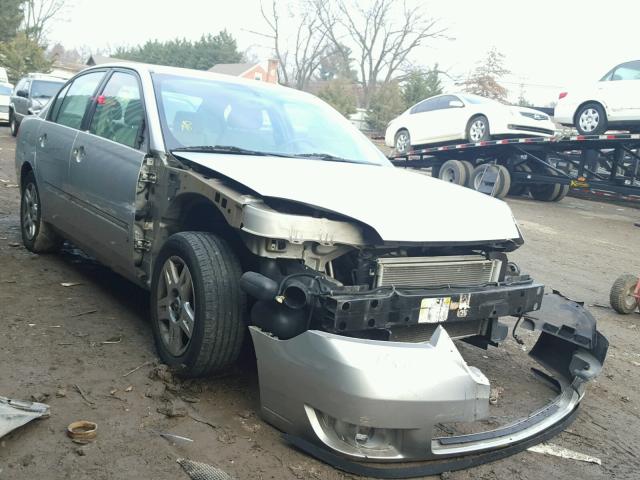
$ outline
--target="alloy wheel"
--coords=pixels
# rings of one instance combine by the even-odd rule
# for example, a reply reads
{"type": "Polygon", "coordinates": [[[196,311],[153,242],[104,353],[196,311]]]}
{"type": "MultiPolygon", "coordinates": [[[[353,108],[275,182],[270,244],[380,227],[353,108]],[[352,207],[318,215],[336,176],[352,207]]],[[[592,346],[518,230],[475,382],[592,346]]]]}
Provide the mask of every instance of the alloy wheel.
{"type": "Polygon", "coordinates": [[[473,122],[469,130],[470,134],[470,138],[473,142],[477,142],[483,139],[484,137],[486,129],[485,121],[478,119],[473,122]]]}
{"type": "Polygon", "coordinates": [[[598,126],[600,122],[600,118],[599,114],[597,110],[593,108],[586,108],[581,114],[579,120],[579,124],[581,128],[584,132],[591,132],[595,130],[598,126]]]}
{"type": "Polygon", "coordinates": [[[397,136],[396,141],[396,151],[399,153],[406,153],[408,150],[410,146],[409,144],[410,142],[408,134],[406,132],[402,132],[397,136]]]}
{"type": "Polygon", "coordinates": [[[187,349],[192,339],[195,322],[195,294],[192,277],[188,267],[183,259],[177,256],[170,256],[163,265],[158,283],[157,299],[157,321],[161,339],[169,352],[176,357],[182,355],[187,349]]]}
{"type": "Polygon", "coordinates": [[[33,240],[35,236],[40,219],[40,205],[38,193],[35,184],[29,182],[23,190],[22,201],[22,216],[23,226],[26,236],[29,240],[33,240]]]}

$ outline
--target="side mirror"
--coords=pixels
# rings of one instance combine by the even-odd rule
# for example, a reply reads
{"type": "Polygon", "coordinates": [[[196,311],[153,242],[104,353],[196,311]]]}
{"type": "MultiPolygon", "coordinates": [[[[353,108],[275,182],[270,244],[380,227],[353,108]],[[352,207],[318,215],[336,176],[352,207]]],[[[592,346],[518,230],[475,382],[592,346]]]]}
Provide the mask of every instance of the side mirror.
{"type": "Polygon", "coordinates": [[[16,93],[17,96],[25,98],[28,98],[28,91],[26,90],[18,90],[16,93]]]}
{"type": "Polygon", "coordinates": [[[449,107],[456,108],[460,108],[464,107],[464,103],[462,101],[458,100],[451,100],[449,103],[449,107]]]}

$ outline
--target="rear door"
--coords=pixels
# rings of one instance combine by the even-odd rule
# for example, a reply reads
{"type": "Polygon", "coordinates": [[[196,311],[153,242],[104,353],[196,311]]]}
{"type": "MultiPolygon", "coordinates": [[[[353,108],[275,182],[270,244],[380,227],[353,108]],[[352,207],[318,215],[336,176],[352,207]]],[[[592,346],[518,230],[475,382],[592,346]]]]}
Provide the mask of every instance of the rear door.
{"type": "Polygon", "coordinates": [[[40,187],[43,206],[43,217],[69,234],[82,229],[74,223],[73,200],[69,184],[69,166],[71,151],[88,106],[100,83],[104,77],[105,71],[93,71],[76,78],[61,90],[49,109],[45,120],[40,123],[36,148],[36,178],[40,187]]]}
{"type": "Polygon", "coordinates": [[[135,72],[127,69],[115,69],[111,74],[93,105],[84,130],[78,134],[73,148],[70,166],[70,183],[73,194],[81,207],[79,213],[91,249],[98,258],[121,272],[133,270],[133,231],[136,191],[139,174],[147,149],[145,130],[145,113],[139,79],[135,72]]]}
{"type": "Polygon", "coordinates": [[[611,75],[607,75],[606,80],[599,82],[598,88],[602,97],[607,104],[611,113],[611,120],[637,120],[640,115],[640,61],[633,61],[619,65],[612,71],[611,75]]]}

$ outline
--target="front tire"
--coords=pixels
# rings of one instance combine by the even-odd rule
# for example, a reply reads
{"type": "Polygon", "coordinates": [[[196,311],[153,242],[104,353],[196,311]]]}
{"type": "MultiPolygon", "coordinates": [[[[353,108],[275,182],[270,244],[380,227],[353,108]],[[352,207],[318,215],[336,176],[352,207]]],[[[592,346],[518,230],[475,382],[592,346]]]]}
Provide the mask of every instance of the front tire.
{"type": "Polygon", "coordinates": [[[23,179],[21,191],[21,199],[20,214],[22,241],[26,248],[32,252],[37,253],[50,253],[59,250],[63,242],[62,238],[42,219],[42,205],[37,184],[33,172],[28,172],[23,179]]]}
{"type": "Polygon", "coordinates": [[[607,120],[606,113],[601,105],[594,103],[588,103],[579,108],[579,109],[576,113],[575,122],[575,126],[579,134],[584,135],[600,135],[606,132],[607,128],[607,120]]]}
{"type": "Polygon", "coordinates": [[[163,362],[177,369],[181,375],[189,377],[203,376],[226,369],[237,360],[242,346],[246,327],[246,297],[240,288],[239,282],[242,272],[239,261],[230,247],[225,241],[212,234],[201,232],[182,232],[171,236],[164,244],[155,263],[151,286],[151,312],[154,337],[159,355],[163,362]]]}
{"type": "Polygon", "coordinates": [[[466,129],[466,138],[469,143],[475,143],[490,140],[490,131],[488,119],[484,115],[480,115],[472,118],[468,123],[466,129]]]}
{"type": "Polygon", "coordinates": [[[404,155],[408,154],[411,149],[411,140],[409,132],[405,129],[400,129],[396,134],[394,141],[394,146],[396,153],[400,155],[404,155]]]}
{"type": "Polygon", "coordinates": [[[18,131],[18,126],[17,121],[13,112],[14,111],[10,111],[9,120],[10,131],[12,136],[16,138],[18,131]]]}

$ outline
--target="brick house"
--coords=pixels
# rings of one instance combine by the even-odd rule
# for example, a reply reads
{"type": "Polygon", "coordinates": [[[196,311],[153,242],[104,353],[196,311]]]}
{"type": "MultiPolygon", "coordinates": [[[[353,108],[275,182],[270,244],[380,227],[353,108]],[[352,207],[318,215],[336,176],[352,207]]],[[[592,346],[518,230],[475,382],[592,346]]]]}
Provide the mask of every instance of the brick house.
{"type": "Polygon", "coordinates": [[[270,59],[265,62],[238,63],[228,64],[218,64],[209,69],[210,72],[235,76],[244,78],[272,83],[278,83],[278,61],[274,59],[270,59]]]}

